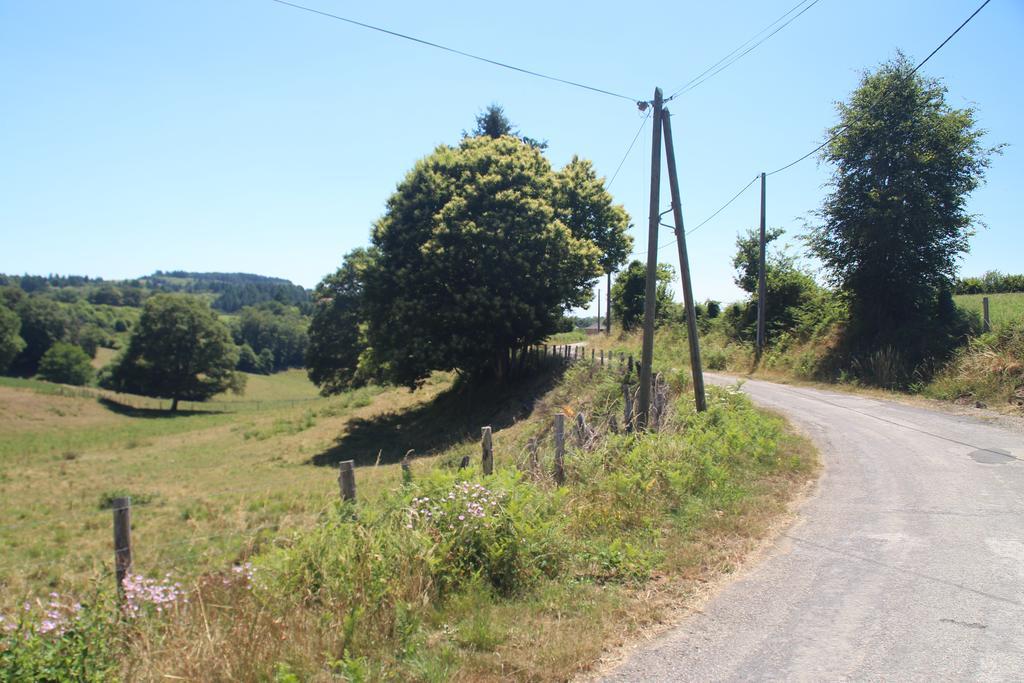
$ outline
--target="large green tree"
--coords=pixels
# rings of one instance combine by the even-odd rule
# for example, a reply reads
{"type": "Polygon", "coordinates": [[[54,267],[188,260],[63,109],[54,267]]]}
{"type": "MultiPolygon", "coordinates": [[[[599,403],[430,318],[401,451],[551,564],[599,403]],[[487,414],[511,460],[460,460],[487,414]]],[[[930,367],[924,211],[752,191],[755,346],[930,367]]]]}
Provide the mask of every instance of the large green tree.
{"type": "Polygon", "coordinates": [[[955,109],[947,103],[942,82],[914,73],[914,66],[902,55],[864,75],[848,102],[838,103],[839,121],[829,132],[831,140],[823,149],[822,158],[834,166],[830,191],[819,213],[820,222],[809,234],[810,251],[822,261],[832,282],[849,297],[851,317],[847,338],[854,354],[889,346],[899,349],[910,366],[935,354],[950,338],[952,308],[948,301],[959,257],[967,251],[975,219],[965,208],[968,196],[981,182],[993,151],[982,144],[984,131],[978,128],[974,108],[955,109]]]}
{"type": "Polygon", "coordinates": [[[13,360],[25,348],[25,343],[20,335],[21,323],[19,316],[0,301],[0,373],[5,372],[13,360]]]}
{"type": "MultiPolygon", "coordinates": [[[[633,260],[616,278],[611,290],[611,307],[613,314],[626,331],[633,330],[643,323],[646,280],[646,267],[640,260],[633,260]]],[[[656,321],[662,322],[676,310],[672,297],[671,286],[674,276],[674,268],[666,263],[659,263],[656,272],[656,321]]]]}
{"type": "Polygon", "coordinates": [[[238,351],[232,340],[228,329],[203,300],[187,294],[159,294],[148,299],[126,350],[103,380],[103,385],[114,390],[171,399],[171,411],[176,411],[180,400],[202,401],[229,389],[241,391],[244,377],[234,372],[238,357],[238,351]]]}
{"type": "Polygon", "coordinates": [[[342,271],[317,289],[321,296],[331,300],[311,329],[311,354],[324,347],[328,338],[319,323],[334,315],[340,318],[338,345],[355,341],[356,347],[332,360],[338,370],[331,376],[323,366],[314,370],[324,381],[323,386],[350,381],[367,352],[372,355],[372,365],[383,380],[414,387],[435,370],[455,370],[467,376],[507,375],[516,353],[552,334],[564,312],[587,303],[592,281],[599,273],[600,251],[590,240],[578,237],[556,217],[556,177],[539,149],[510,137],[465,137],[457,147],[441,146],[415,165],[388,201],[386,213],[373,227],[373,257],[366,266],[342,271]],[[349,290],[361,302],[348,309],[349,290]],[[351,321],[362,318],[365,329],[352,326],[351,321]]]}
{"type": "Polygon", "coordinates": [[[26,296],[16,307],[21,323],[20,335],[26,344],[12,364],[11,369],[15,374],[31,375],[37,372],[40,359],[53,344],[66,338],[72,325],[69,315],[56,301],[40,295],[26,296]]]}

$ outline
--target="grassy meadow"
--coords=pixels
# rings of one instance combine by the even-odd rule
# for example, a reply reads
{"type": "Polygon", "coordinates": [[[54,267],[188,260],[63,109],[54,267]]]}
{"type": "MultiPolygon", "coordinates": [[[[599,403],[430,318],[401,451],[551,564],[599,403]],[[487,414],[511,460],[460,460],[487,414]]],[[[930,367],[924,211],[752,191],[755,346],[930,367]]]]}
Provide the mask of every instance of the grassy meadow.
{"type": "MultiPolygon", "coordinates": [[[[0,387],[0,547],[5,548],[0,564],[0,601],[7,606],[41,590],[80,589],[110,568],[111,513],[106,507],[112,497],[129,494],[134,500],[133,527],[136,566],[143,572],[176,571],[190,577],[207,568],[225,565],[271,534],[309,524],[337,490],[336,474],[329,468],[310,465],[313,458],[336,446],[350,420],[414,405],[433,396],[439,384],[431,385],[416,394],[367,388],[337,397],[309,400],[317,393],[300,370],[269,376],[252,376],[245,401],[265,400],[263,409],[240,412],[180,412],[179,416],[155,409],[136,410],[86,396],[66,396],[53,393],[54,385],[32,380],[5,380],[0,387]]],[[[364,493],[372,493],[377,481],[395,477],[393,465],[384,465],[360,479],[364,493]]]]}
{"type": "Polygon", "coordinates": [[[1024,321],[1024,292],[1019,293],[1009,293],[958,295],[954,296],[954,300],[959,308],[977,314],[980,320],[983,310],[982,301],[985,297],[989,298],[990,310],[990,318],[993,325],[1015,321],[1024,321]]]}
{"type": "Polygon", "coordinates": [[[735,391],[712,389],[709,413],[696,414],[686,390],[686,377],[668,352],[658,361],[670,389],[669,407],[658,435],[613,434],[612,415],[622,424],[621,375],[580,363],[564,372],[554,366],[500,387],[467,387],[439,374],[419,390],[367,388],[330,398],[311,398],[312,390],[295,371],[251,380],[245,400],[264,400],[263,410],[169,413],[129,408],[91,396],[61,395],[41,381],[0,382],[0,546],[0,614],[9,614],[23,601],[48,594],[84,596],[113,593],[110,498],[131,494],[135,571],[183,582],[192,602],[125,624],[95,600],[87,605],[84,642],[31,637],[32,646],[6,650],[0,633],[0,670],[35,671],[45,662],[84,662],[75,678],[138,680],[562,680],[593,668],[609,647],[625,642],[694,600],[708,582],[734,569],[786,510],[787,502],[814,476],[816,457],[807,442],[789,431],[781,419],[755,410],[735,391]],[[551,481],[553,413],[585,414],[592,428],[584,441],[570,435],[565,487],[551,481]],[[419,507],[461,505],[456,494],[481,511],[462,527],[432,525],[419,507]],[[335,464],[350,458],[357,462],[358,503],[340,505],[335,464]],[[484,478],[479,470],[480,426],[494,427],[495,475],[484,478]],[[244,587],[228,569],[252,561],[256,578],[244,587]],[[77,651],[75,642],[111,643],[109,651],[77,651]],[[398,461],[411,450],[411,476],[405,479],[398,461]]]}

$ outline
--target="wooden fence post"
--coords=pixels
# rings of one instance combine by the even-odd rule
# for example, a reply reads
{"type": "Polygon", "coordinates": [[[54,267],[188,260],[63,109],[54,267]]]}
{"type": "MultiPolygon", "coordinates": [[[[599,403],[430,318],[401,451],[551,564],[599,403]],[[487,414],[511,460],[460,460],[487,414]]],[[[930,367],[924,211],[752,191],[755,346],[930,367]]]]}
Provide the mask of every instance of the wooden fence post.
{"type": "Polygon", "coordinates": [[[347,460],[339,463],[339,484],[342,501],[354,501],[356,498],[356,485],[354,471],[354,460],[347,460]]]}
{"type": "Polygon", "coordinates": [[[991,327],[990,314],[989,301],[989,297],[985,296],[982,300],[983,310],[983,332],[990,332],[992,328],[991,327]]]}
{"type": "Polygon", "coordinates": [[[412,472],[411,470],[410,455],[414,452],[411,448],[405,455],[401,461],[402,477],[403,484],[408,484],[412,482],[412,472]]]}
{"type": "Polygon", "coordinates": [[[578,444],[581,448],[585,446],[587,438],[587,427],[584,413],[581,412],[576,414],[576,435],[578,444]]]}
{"type": "Polygon", "coordinates": [[[657,432],[660,426],[662,414],[662,390],[663,378],[661,373],[657,373],[654,377],[652,384],[651,411],[650,425],[653,431],[657,432]]]}
{"type": "Polygon", "coordinates": [[[602,368],[604,365],[604,351],[603,348],[600,352],[600,364],[602,368]]]}
{"type": "Polygon", "coordinates": [[[529,470],[532,476],[536,477],[539,472],[539,455],[538,457],[539,443],[537,437],[533,437],[528,441],[529,463],[529,470]]]}
{"type": "Polygon", "coordinates": [[[595,353],[596,355],[595,349],[592,348],[591,351],[591,365],[593,365],[595,361],[595,353]]]}
{"type": "Polygon", "coordinates": [[[470,462],[470,457],[467,455],[462,458],[459,465],[459,470],[465,469],[469,466],[470,462]]]}
{"type": "Polygon", "coordinates": [[[554,477],[556,484],[562,485],[565,480],[564,464],[565,442],[565,415],[561,413],[557,413],[554,417],[554,437],[555,443],[554,466],[554,477]]]}
{"type": "Polygon", "coordinates": [[[633,412],[632,397],[628,383],[623,385],[624,397],[624,422],[625,430],[628,434],[633,431],[633,412]]]}
{"type": "Polygon", "coordinates": [[[131,497],[120,497],[112,500],[113,526],[113,534],[115,557],[115,573],[117,584],[118,595],[123,598],[124,592],[123,581],[130,572],[132,565],[131,526],[131,497]]]}
{"type": "MultiPolygon", "coordinates": [[[[632,374],[634,366],[634,360],[632,355],[630,355],[628,359],[627,368],[627,374],[632,374]]],[[[639,375],[639,371],[638,369],[638,373],[639,375]]]]}
{"type": "Polygon", "coordinates": [[[484,476],[493,474],[493,457],[492,434],[492,429],[489,425],[482,428],[482,468],[484,476]]]}

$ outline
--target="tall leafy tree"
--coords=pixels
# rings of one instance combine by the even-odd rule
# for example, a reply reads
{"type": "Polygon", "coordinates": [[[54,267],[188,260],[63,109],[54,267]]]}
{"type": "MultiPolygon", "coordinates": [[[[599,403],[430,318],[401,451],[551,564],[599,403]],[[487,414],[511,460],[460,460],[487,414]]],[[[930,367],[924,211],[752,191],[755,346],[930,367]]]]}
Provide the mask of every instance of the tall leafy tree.
{"type": "Polygon", "coordinates": [[[16,309],[21,322],[20,335],[25,343],[23,350],[15,359],[11,366],[14,373],[25,375],[33,375],[38,369],[39,362],[43,355],[53,344],[66,338],[72,325],[71,319],[61,305],[45,296],[35,295],[23,298],[16,309]]]}
{"type": "Polygon", "coordinates": [[[103,380],[103,385],[114,390],[171,399],[171,411],[176,411],[180,400],[203,401],[229,389],[241,391],[244,377],[233,372],[239,355],[227,328],[203,300],[184,294],[159,294],[148,299],[125,352],[103,380]]]}
{"type": "MultiPolygon", "coordinates": [[[[626,331],[632,330],[642,324],[644,314],[646,278],[646,267],[640,260],[633,260],[617,277],[611,289],[611,307],[614,315],[626,331]]],[[[656,320],[662,321],[675,310],[671,292],[671,284],[674,277],[674,268],[666,263],[659,263],[656,272],[656,320]]]]}
{"type": "Polygon", "coordinates": [[[20,335],[21,323],[19,316],[0,301],[0,373],[5,372],[13,360],[25,348],[25,343],[20,335]]]}
{"type": "MultiPolygon", "coordinates": [[[[555,216],[556,180],[550,165],[538,149],[509,136],[464,138],[458,147],[442,146],[416,164],[388,201],[386,214],[375,225],[372,236],[374,256],[361,272],[347,273],[345,267],[335,280],[323,283],[319,291],[333,298],[333,292],[356,294],[361,286],[365,320],[365,347],[339,360],[341,382],[353,372],[352,359],[372,348],[373,365],[385,380],[414,387],[435,370],[455,370],[469,376],[506,376],[516,352],[553,334],[564,311],[584,304],[590,296],[589,285],[599,271],[599,250],[591,241],[577,237],[555,216]]],[[[360,338],[350,323],[361,315],[342,306],[338,311],[342,341],[360,338]]],[[[311,349],[322,346],[314,316],[311,349]]]]}
{"type": "Polygon", "coordinates": [[[820,223],[810,230],[809,247],[824,265],[831,280],[849,297],[851,317],[848,339],[854,352],[890,346],[899,348],[911,365],[934,354],[948,338],[951,327],[949,297],[959,257],[967,251],[975,220],[965,207],[968,196],[982,181],[994,149],[984,147],[974,108],[955,109],[947,103],[942,82],[916,73],[907,58],[901,54],[872,73],[865,73],[849,101],[837,104],[840,121],[828,133],[833,138],[821,153],[824,160],[834,165],[830,192],[819,213],[820,223]]]}

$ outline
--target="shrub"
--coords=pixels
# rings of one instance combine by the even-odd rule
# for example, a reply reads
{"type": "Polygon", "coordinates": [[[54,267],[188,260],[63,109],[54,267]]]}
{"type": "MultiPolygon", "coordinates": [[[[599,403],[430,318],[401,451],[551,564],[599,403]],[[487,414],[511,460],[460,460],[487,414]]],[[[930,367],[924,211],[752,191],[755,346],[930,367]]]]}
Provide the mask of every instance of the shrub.
{"type": "Polygon", "coordinates": [[[63,342],[57,342],[44,353],[40,361],[39,376],[47,381],[75,385],[86,385],[94,378],[94,371],[91,365],[89,356],[81,347],[63,342]]]}

